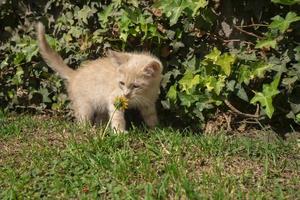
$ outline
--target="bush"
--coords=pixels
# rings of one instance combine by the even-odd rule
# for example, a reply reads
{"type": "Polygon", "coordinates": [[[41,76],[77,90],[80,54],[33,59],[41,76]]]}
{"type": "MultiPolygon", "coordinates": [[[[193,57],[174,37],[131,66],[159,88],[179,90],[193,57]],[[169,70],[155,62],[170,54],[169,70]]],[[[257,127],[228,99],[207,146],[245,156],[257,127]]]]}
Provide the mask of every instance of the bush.
{"type": "Polygon", "coordinates": [[[128,51],[136,51],[149,50],[163,61],[165,68],[165,75],[162,84],[161,104],[165,109],[169,109],[177,115],[185,118],[187,122],[191,120],[204,121],[218,109],[233,108],[254,117],[266,117],[274,120],[289,118],[300,123],[299,89],[300,59],[300,17],[297,13],[300,7],[299,0],[255,0],[223,1],[213,0],[140,1],[134,0],[120,1],[95,1],[91,0],[79,1],[73,0],[67,1],[59,0],[41,1],[37,2],[28,0],[17,1],[7,0],[1,7],[0,16],[1,34],[0,97],[1,107],[8,109],[33,108],[40,111],[49,108],[57,111],[64,110],[68,104],[62,80],[47,67],[38,54],[34,28],[34,23],[40,19],[47,27],[49,44],[58,51],[70,66],[75,67],[84,60],[102,56],[107,48],[128,51]],[[261,109],[259,115],[254,113],[258,103],[261,109]]]}

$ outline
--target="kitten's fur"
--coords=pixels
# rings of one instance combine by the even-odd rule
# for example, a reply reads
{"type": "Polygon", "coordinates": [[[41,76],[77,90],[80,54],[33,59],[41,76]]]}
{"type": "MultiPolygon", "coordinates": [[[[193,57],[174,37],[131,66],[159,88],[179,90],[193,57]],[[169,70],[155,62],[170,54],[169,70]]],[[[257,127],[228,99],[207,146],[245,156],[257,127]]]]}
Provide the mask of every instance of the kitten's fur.
{"type": "MultiPolygon", "coordinates": [[[[40,51],[41,55],[49,66],[54,70],[59,73],[60,76],[66,80],[68,93],[70,99],[74,110],[76,119],[81,122],[89,121],[93,122],[94,118],[97,121],[102,120],[107,115],[111,117],[115,109],[113,104],[115,97],[124,95],[129,101],[129,108],[138,108],[146,124],[150,127],[155,126],[158,122],[155,104],[158,97],[163,66],[157,58],[147,53],[122,53],[113,51],[109,51],[109,56],[85,63],[77,70],[73,70],[66,65],[61,57],[50,47],[45,38],[45,27],[40,23],[37,24],[37,33],[40,51]]],[[[112,128],[121,131],[125,130],[125,124],[124,112],[118,109],[114,114],[111,123],[112,128]]]]}

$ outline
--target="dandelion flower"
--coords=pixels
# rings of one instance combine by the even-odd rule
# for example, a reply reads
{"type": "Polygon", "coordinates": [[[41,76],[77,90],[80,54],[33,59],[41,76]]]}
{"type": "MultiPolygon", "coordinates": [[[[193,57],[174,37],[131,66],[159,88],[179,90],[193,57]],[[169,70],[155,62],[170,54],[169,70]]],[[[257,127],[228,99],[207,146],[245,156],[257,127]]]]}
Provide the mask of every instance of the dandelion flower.
{"type": "Polygon", "coordinates": [[[126,110],[128,107],[128,99],[126,97],[122,96],[117,96],[119,97],[116,97],[114,101],[114,105],[117,110],[126,110]]]}

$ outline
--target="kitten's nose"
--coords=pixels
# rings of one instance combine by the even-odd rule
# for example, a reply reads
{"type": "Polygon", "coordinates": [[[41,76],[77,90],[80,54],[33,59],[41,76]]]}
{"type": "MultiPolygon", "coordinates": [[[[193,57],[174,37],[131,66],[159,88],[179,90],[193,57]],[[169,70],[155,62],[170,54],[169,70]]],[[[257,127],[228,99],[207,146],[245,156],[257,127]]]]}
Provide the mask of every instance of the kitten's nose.
{"type": "Polygon", "coordinates": [[[132,95],[131,94],[130,91],[125,91],[124,94],[125,97],[128,98],[132,95]]]}

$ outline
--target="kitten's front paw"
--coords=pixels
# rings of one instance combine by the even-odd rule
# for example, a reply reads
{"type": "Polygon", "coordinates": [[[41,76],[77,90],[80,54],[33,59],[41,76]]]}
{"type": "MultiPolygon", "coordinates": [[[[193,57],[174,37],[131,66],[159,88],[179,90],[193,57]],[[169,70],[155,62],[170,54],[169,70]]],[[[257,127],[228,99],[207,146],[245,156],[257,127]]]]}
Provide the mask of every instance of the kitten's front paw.
{"type": "Polygon", "coordinates": [[[122,132],[126,131],[126,126],[125,119],[122,117],[117,118],[117,116],[114,116],[114,117],[111,123],[111,127],[114,131],[115,132],[122,132]]]}
{"type": "Polygon", "coordinates": [[[114,129],[113,133],[114,131],[114,134],[120,135],[118,134],[126,134],[129,132],[127,130],[123,129],[114,129]]]}
{"type": "Polygon", "coordinates": [[[148,127],[152,129],[153,127],[154,129],[156,125],[157,127],[158,121],[157,116],[153,115],[154,116],[151,116],[146,119],[145,120],[146,123],[148,127]]]}

